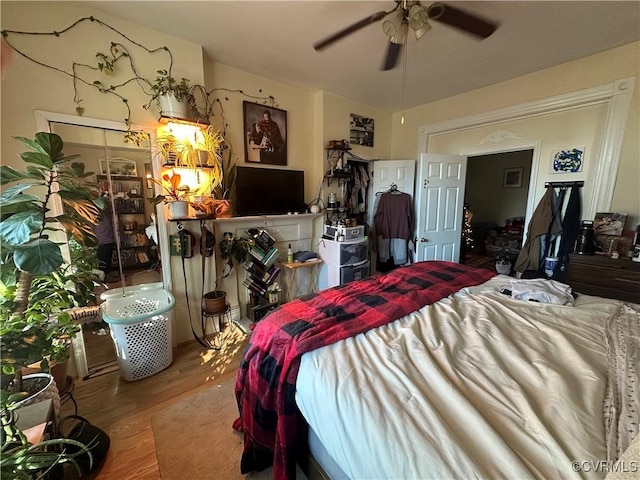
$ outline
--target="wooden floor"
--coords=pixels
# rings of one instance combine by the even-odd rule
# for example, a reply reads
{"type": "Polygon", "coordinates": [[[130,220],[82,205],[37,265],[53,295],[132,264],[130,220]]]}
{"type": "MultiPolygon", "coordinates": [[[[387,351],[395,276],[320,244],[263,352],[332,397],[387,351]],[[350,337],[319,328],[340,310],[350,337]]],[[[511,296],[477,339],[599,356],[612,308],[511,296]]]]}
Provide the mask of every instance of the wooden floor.
{"type": "MultiPolygon", "coordinates": [[[[152,415],[178,399],[188,396],[200,390],[234,377],[249,338],[234,327],[222,349],[218,351],[207,351],[194,341],[177,347],[174,351],[173,364],[163,371],[150,377],[134,382],[128,382],[122,379],[119,372],[110,373],[86,380],[76,380],[74,396],[78,404],[78,413],[107,432],[111,440],[111,446],[105,463],[96,478],[102,480],[160,479],[151,422],[152,415]]],[[[61,416],[72,413],[72,402],[66,402],[62,408],[61,416]]],[[[182,444],[175,448],[189,448],[182,444]]]]}

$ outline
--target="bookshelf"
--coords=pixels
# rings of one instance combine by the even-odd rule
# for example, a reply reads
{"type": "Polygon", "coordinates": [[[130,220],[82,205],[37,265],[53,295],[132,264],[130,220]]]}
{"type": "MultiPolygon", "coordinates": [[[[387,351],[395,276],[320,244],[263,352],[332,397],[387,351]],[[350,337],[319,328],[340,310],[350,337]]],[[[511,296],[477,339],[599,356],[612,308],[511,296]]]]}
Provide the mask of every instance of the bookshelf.
{"type": "MultiPolygon", "coordinates": [[[[120,258],[123,268],[129,268],[146,267],[150,265],[152,260],[150,241],[146,234],[145,229],[149,222],[145,208],[145,200],[142,194],[143,182],[142,177],[121,175],[97,175],[98,182],[106,192],[111,192],[114,196],[114,214],[117,232],[120,239],[120,258]]],[[[117,253],[112,260],[111,268],[118,268],[118,263],[117,253]]]]}
{"type": "Polygon", "coordinates": [[[279,257],[279,252],[275,245],[276,241],[265,229],[257,228],[251,228],[245,232],[252,241],[248,259],[241,265],[247,271],[247,277],[243,282],[249,293],[249,302],[247,306],[247,312],[251,322],[256,322],[274,308],[279,305],[279,301],[271,301],[268,289],[276,280],[281,270],[276,263],[279,257]]]}

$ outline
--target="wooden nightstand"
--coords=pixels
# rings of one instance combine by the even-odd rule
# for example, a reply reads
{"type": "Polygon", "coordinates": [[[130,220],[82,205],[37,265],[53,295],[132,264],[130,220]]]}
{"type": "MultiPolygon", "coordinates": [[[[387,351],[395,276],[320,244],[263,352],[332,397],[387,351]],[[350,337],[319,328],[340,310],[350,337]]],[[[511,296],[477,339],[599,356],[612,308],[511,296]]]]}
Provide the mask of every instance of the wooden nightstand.
{"type": "Polygon", "coordinates": [[[571,254],[567,273],[566,282],[573,288],[574,292],[611,298],[640,304],[640,263],[634,262],[629,259],[613,259],[607,256],[593,255],[585,255],[571,254]]]}

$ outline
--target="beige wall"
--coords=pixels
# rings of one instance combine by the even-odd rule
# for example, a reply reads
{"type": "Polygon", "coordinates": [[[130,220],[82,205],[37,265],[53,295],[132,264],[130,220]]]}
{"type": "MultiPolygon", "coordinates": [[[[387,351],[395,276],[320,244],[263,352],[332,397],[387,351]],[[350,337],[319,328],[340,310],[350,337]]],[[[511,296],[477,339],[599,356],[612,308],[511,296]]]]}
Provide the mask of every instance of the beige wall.
{"type": "MultiPolygon", "coordinates": [[[[316,183],[314,177],[317,173],[314,169],[313,144],[317,131],[314,127],[314,98],[312,92],[257,76],[217,63],[208,62],[205,67],[206,86],[208,90],[219,89],[213,93],[213,97],[221,99],[226,125],[226,138],[233,148],[233,156],[238,165],[245,165],[243,117],[243,101],[263,103],[262,100],[252,99],[238,92],[240,90],[250,96],[263,97],[274,96],[276,103],[276,107],[287,112],[287,167],[252,164],[248,166],[271,168],[272,167],[305,171],[305,200],[310,201],[313,197],[316,183]]],[[[217,115],[216,122],[222,118],[217,115]]]]}
{"type": "MultiPolygon", "coordinates": [[[[42,110],[77,115],[71,77],[35,64],[14,53],[12,61],[2,72],[1,94],[2,106],[1,151],[3,164],[17,162],[16,154],[23,151],[22,145],[10,137],[15,136],[34,137],[36,127],[33,110],[42,110]]],[[[187,77],[195,83],[202,83],[204,78],[201,46],[144,28],[132,23],[110,17],[91,8],[86,4],[71,4],[64,2],[3,2],[1,4],[1,29],[37,32],[47,32],[64,29],[82,17],[93,15],[151,49],[166,45],[173,54],[174,61],[173,72],[176,77],[187,77]]],[[[73,62],[96,65],[96,52],[107,52],[111,42],[122,40],[114,32],[93,22],[87,22],[58,37],[28,36],[9,34],[9,40],[19,48],[23,48],[32,56],[64,70],[70,70],[73,62]]],[[[83,100],[84,116],[123,122],[126,115],[122,100],[81,85],[78,92],[83,100]]],[[[133,122],[155,128],[158,116],[157,110],[145,110],[141,107],[150,99],[134,83],[121,91],[131,106],[133,122]]],[[[149,54],[137,48],[131,48],[131,54],[142,77],[154,79],[156,70],[169,67],[167,54],[149,54]]],[[[124,81],[125,76],[116,74],[108,76],[96,71],[87,77],[109,85],[124,81]]]]}
{"type": "MultiPolygon", "coordinates": [[[[636,42],[612,50],[493,85],[477,90],[405,111],[405,125],[400,125],[400,113],[393,113],[391,155],[396,158],[414,158],[417,154],[417,134],[420,126],[438,123],[579,90],[606,84],[625,77],[640,76],[640,43],[636,42]]],[[[620,166],[615,187],[611,210],[629,213],[626,228],[632,228],[640,222],[640,189],[636,188],[640,181],[640,108],[638,86],[636,86],[623,141],[620,166]]],[[[556,134],[557,141],[562,144],[563,129],[571,129],[572,125],[564,124],[556,134]]],[[[599,145],[599,139],[593,133],[592,144],[599,145]]],[[[434,150],[433,153],[445,153],[434,150]]]]}
{"type": "MultiPolygon", "coordinates": [[[[330,140],[350,139],[350,117],[351,113],[374,119],[374,147],[368,147],[357,145],[352,145],[352,153],[366,160],[379,159],[390,159],[391,145],[391,114],[387,112],[329,92],[321,92],[322,128],[322,155],[319,159],[322,175],[330,169],[326,156],[326,147],[330,140]]],[[[342,190],[338,182],[333,182],[330,186],[325,182],[323,182],[320,196],[326,204],[329,192],[336,193],[338,201],[343,205],[342,190]]],[[[318,182],[323,178],[318,177],[318,182]]]]}
{"type": "Polygon", "coordinates": [[[504,226],[506,218],[525,216],[532,154],[530,150],[511,152],[502,154],[474,156],[468,158],[465,192],[465,203],[469,203],[469,210],[473,212],[472,225],[479,223],[488,223],[498,226],[504,226]],[[503,183],[504,177],[504,170],[510,168],[523,168],[522,186],[518,188],[505,188],[503,183]]]}

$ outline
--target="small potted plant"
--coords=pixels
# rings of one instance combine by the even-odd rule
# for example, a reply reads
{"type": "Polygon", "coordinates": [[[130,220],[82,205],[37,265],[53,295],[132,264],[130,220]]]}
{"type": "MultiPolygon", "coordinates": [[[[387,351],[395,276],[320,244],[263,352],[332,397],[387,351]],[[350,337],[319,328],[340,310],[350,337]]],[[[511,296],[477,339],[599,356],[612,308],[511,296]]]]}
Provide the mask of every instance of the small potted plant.
{"type": "Polygon", "coordinates": [[[161,182],[151,178],[151,181],[163,188],[166,193],[158,195],[148,199],[155,205],[162,203],[168,204],[170,218],[188,218],[189,214],[189,196],[192,192],[189,186],[181,185],[181,175],[175,172],[171,174],[164,174],[161,182]]]}
{"type": "Polygon", "coordinates": [[[178,118],[183,119],[187,117],[190,94],[189,93],[189,80],[185,78],[178,80],[174,78],[168,70],[161,69],[156,71],[157,75],[155,79],[151,84],[151,100],[143,107],[148,110],[155,101],[158,105],[162,116],[178,118]]]}
{"type": "Polygon", "coordinates": [[[233,259],[235,258],[240,263],[244,262],[247,258],[253,241],[247,237],[236,238],[231,232],[224,232],[223,238],[218,245],[220,252],[220,258],[224,261],[223,274],[216,278],[215,290],[209,292],[204,295],[205,309],[209,312],[214,313],[219,312],[224,310],[226,292],[220,289],[222,280],[228,276],[234,267],[233,259]]]}

